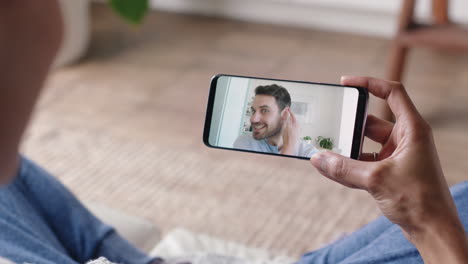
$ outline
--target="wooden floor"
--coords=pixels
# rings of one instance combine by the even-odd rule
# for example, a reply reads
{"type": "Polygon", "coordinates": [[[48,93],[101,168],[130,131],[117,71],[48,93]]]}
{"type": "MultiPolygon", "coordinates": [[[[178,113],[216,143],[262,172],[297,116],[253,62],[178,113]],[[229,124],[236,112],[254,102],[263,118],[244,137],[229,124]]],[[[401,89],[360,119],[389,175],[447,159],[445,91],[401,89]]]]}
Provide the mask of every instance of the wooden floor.
{"type": "MultiPolygon", "coordinates": [[[[347,189],[323,178],[305,161],[209,149],[203,146],[201,138],[210,76],[219,73],[224,73],[337,83],[342,74],[357,74],[383,77],[389,41],[384,39],[277,26],[263,25],[211,18],[153,12],[142,27],[131,27],[122,22],[104,6],[95,6],[93,10],[92,43],[87,56],[78,64],[54,71],[48,81],[23,147],[24,152],[52,172],[82,199],[95,201],[153,221],[164,234],[177,227],[184,227],[191,230],[297,257],[302,253],[315,249],[344,232],[351,232],[379,215],[373,202],[365,192],[347,189]]],[[[468,57],[456,54],[419,50],[411,54],[405,82],[413,99],[422,113],[433,125],[442,163],[449,183],[453,184],[467,179],[468,163],[464,161],[468,155],[468,57]]],[[[365,149],[376,149],[375,145],[366,143],[365,149]]]]}

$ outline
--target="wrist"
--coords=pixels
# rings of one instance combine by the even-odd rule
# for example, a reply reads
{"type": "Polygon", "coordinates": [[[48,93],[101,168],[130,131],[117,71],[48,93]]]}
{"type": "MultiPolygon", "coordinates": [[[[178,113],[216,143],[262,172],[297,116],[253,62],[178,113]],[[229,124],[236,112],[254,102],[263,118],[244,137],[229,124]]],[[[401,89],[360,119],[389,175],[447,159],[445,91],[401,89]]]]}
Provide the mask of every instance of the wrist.
{"type": "Polygon", "coordinates": [[[287,155],[294,155],[296,154],[292,148],[283,148],[280,152],[280,154],[287,155]]]}
{"type": "Polygon", "coordinates": [[[280,153],[286,155],[296,155],[296,148],[294,144],[291,144],[291,142],[284,142],[282,147],[280,153]]]}
{"type": "Polygon", "coordinates": [[[408,231],[403,228],[406,233],[408,238],[416,247],[420,253],[425,263],[466,263],[468,259],[468,238],[463,226],[457,215],[455,217],[451,216],[424,223],[419,226],[408,231]]]}

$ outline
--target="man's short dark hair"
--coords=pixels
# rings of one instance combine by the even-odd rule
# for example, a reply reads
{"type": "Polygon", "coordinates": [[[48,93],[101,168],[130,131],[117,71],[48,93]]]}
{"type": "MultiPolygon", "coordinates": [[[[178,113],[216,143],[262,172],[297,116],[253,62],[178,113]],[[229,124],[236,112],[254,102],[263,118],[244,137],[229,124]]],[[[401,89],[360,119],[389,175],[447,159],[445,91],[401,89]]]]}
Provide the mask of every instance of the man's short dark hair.
{"type": "Polygon", "coordinates": [[[258,86],[255,90],[255,95],[269,95],[274,97],[278,106],[281,112],[284,108],[292,106],[291,105],[291,98],[289,92],[283,87],[279,85],[275,84],[271,84],[271,85],[258,86]]]}

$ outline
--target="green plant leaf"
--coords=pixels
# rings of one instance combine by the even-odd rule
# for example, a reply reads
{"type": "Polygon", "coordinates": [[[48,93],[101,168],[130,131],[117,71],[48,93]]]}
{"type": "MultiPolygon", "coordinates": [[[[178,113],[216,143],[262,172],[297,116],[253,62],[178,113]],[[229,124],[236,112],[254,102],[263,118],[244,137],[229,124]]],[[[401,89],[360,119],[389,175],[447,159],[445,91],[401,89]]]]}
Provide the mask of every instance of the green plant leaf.
{"type": "Polygon", "coordinates": [[[125,19],[130,22],[136,24],[140,24],[143,20],[149,9],[149,0],[108,0],[109,3],[114,10],[125,19]]]}
{"type": "Polygon", "coordinates": [[[327,138],[320,136],[317,138],[317,142],[321,148],[332,150],[334,145],[333,142],[332,138],[327,138]]]}

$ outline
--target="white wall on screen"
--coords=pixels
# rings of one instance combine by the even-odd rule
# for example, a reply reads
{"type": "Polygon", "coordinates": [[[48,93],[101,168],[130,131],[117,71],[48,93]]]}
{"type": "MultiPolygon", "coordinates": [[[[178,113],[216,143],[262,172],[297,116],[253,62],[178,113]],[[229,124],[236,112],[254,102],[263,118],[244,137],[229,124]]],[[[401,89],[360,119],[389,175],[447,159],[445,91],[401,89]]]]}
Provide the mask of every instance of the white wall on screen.
{"type": "Polygon", "coordinates": [[[209,137],[209,143],[214,146],[218,146],[218,141],[221,128],[221,122],[224,111],[225,104],[228,87],[230,82],[230,78],[220,77],[218,80],[216,85],[217,87],[213,106],[211,123],[209,137]]]}
{"type": "Polygon", "coordinates": [[[358,90],[354,88],[348,88],[344,89],[343,102],[341,118],[340,137],[339,143],[338,147],[342,150],[342,155],[350,156],[352,144],[354,127],[358,100],[359,94],[358,90]]]}
{"type": "Polygon", "coordinates": [[[226,99],[224,105],[224,109],[218,139],[218,146],[232,148],[234,142],[240,134],[241,128],[241,124],[244,113],[243,111],[246,100],[248,85],[249,87],[249,80],[245,78],[232,77],[230,80],[226,95],[226,99]]]}

